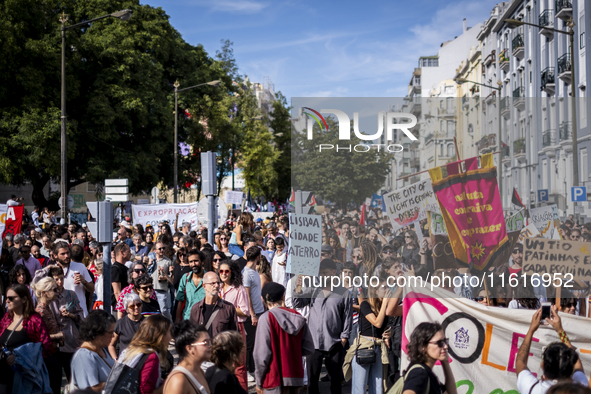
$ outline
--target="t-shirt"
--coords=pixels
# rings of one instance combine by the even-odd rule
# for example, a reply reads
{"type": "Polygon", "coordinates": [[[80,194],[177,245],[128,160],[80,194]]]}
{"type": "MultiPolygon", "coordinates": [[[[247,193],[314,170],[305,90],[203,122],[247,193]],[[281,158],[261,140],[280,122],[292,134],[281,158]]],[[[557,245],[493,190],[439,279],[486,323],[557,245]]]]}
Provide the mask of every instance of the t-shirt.
{"type": "Polygon", "coordinates": [[[119,354],[121,354],[128,346],[139,327],[144,318],[143,315],[138,322],[131,320],[127,315],[120,319],[116,323],[114,332],[119,336],[119,354]]]}
{"type": "Polygon", "coordinates": [[[250,268],[245,266],[242,271],[243,277],[243,286],[246,288],[250,288],[250,296],[255,314],[259,314],[264,312],[264,307],[262,302],[261,293],[261,281],[258,272],[250,268]]]}
{"type": "Polygon", "coordinates": [[[208,304],[204,302],[204,317],[203,321],[207,324],[214,310],[215,304],[208,304]]]}
{"type": "Polygon", "coordinates": [[[75,262],[70,262],[69,268],[64,269],[64,288],[75,292],[82,308],[84,317],[88,316],[87,304],[86,299],[86,295],[83,283],[75,284],[75,276],[74,271],[78,271],[86,282],[94,282],[84,264],[75,262]]]}
{"type": "MultiPolygon", "coordinates": [[[[129,285],[128,281],[128,277],[127,268],[122,264],[118,262],[114,262],[111,267],[111,282],[118,282],[121,284],[120,289],[121,291],[129,285]]],[[[114,297],[114,292],[113,290],[111,304],[115,305],[117,301],[114,297]]]]}
{"type": "Polygon", "coordinates": [[[369,314],[373,314],[377,316],[372,309],[370,303],[367,301],[363,301],[360,305],[359,317],[360,331],[360,335],[378,338],[381,338],[384,331],[385,331],[387,324],[387,319],[384,319],[382,326],[378,328],[374,326],[369,322],[365,316],[369,314]],[[373,328],[373,334],[372,331],[372,326],[373,328]]]}
{"type": "Polygon", "coordinates": [[[239,267],[241,271],[244,269],[247,264],[247,260],[243,257],[241,257],[236,260],[235,260],[239,267]]]}
{"type": "Polygon", "coordinates": [[[163,258],[152,263],[157,265],[153,268],[154,270],[151,276],[153,280],[154,290],[163,291],[168,290],[168,285],[169,283],[167,279],[159,280],[160,274],[162,271],[163,276],[169,277],[169,268],[172,263],[170,259],[163,257],[163,258]]]}
{"type": "Polygon", "coordinates": [[[174,278],[173,283],[174,281],[174,287],[177,291],[179,286],[182,276],[191,271],[191,269],[190,265],[182,266],[180,264],[176,263],[175,265],[174,263],[174,273],[173,271],[174,278]]]}
{"type": "MultiPolygon", "coordinates": [[[[425,394],[429,381],[429,390],[428,394],[440,394],[444,392],[445,386],[439,382],[436,376],[429,367],[424,364],[420,364],[422,368],[418,367],[409,372],[404,382],[403,391],[407,390],[411,390],[418,394],[425,394]]],[[[409,370],[412,365],[409,365],[407,371],[409,370]]]]}
{"type": "Polygon", "coordinates": [[[97,385],[106,381],[113,366],[114,362],[107,350],[103,349],[106,357],[106,361],[100,357],[97,353],[84,348],[81,348],[76,351],[71,361],[71,365],[73,384],[80,389],[85,389],[97,385]]]}
{"type": "MultiPolygon", "coordinates": [[[[555,384],[555,382],[548,380],[544,381],[540,381],[536,384],[538,380],[532,373],[532,372],[527,369],[518,374],[517,381],[517,388],[519,393],[526,394],[544,394],[549,388],[555,384]],[[531,388],[535,383],[535,387],[531,388]]],[[[584,373],[580,371],[576,371],[572,377],[573,381],[582,385],[585,387],[588,387],[589,382],[584,373]]]]}
{"type": "Polygon", "coordinates": [[[142,300],[142,314],[143,316],[147,316],[157,314],[161,314],[161,312],[159,304],[156,300],[151,299],[147,302],[142,300]]]}

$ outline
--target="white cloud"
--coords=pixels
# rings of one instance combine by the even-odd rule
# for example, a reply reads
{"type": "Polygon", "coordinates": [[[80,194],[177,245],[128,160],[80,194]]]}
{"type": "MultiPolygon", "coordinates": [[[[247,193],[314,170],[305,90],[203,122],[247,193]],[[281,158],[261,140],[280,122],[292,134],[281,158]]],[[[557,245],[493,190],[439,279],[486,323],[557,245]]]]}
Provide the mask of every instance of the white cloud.
{"type": "Polygon", "coordinates": [[[246,0],[216,0],[200,1],[189,0],[188,3],[199,6],[208,7],[211,11],[237,13],[257,13],[268,7],[268,3],[246,0]]]}

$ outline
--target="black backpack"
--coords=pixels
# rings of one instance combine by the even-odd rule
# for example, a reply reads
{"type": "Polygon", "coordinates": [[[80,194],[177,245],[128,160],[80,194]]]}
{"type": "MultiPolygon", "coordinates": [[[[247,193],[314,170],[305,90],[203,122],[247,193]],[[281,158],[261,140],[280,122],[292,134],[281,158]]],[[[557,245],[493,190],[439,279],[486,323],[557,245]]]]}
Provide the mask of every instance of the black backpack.
{"type": "Polygon", "coordinates": [[[111,371],[104,386],[103,393],[108,394],[114,393],[121,394],[135,394],[139,393],[140,379],[140,373],[149,355],[150,354],[144,354],[140,359],[134,368],[132,368],[122,363],[116,362],[111,371]]]}

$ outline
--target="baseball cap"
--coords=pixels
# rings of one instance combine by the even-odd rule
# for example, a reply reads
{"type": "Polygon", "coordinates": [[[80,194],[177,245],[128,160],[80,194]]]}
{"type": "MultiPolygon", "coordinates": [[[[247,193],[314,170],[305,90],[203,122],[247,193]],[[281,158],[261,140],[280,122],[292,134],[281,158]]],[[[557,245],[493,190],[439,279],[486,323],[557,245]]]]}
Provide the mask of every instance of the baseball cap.
{"type": "Polygon", "coordinates": [[[332,247],[329,245],[322,245],[321,248],[321,252],[325,252],[332,253],[334,251],[332,247]]]}
{"type": "Polygon", "coordinates": [[[266,302],[271,302],[275,303],[281,301],[285,292],[285,287],[277,283],[273,282],[269,282],[261,289],[261,295],[266,302]]]}

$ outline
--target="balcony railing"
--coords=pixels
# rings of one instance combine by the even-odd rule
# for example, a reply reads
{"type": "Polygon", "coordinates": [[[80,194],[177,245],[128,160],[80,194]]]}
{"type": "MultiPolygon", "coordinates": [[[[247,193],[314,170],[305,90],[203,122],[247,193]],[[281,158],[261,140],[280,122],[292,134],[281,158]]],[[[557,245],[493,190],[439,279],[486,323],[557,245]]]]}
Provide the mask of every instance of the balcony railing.
{"type": "Polygon", "coordinates": [[[499,57],[499,63],[507,62],[509,61],[509,57],[507,49],[504,49],[500,52],[499,57]]]}
{"type": "Polygon", "coordinates": [[[558,68],[558,75],[560,75],[566,72],[571,72],[571,64],[570,55],[571,54],[567,53],[559,57],[557,62],[558,68]]]}
{"type": "Polygon", "coordinates": [[[542,71],[541,76],[541,90],[545,90],[548,88],[554,89],[555,81],[555,76],[554,67],[547,67],[542,71]],[[551,87],[547,85],[552,85],[551,87]]]}
{"type": "Polygon", "coordinates": [[[555,130],[547,130],[543,133],[542,137],[543,147],[548,147],[554,145],[555,145],[555,130]]]}
{"type": "Polygon", "coordinates": [[[514,155],[521,154],[525,153],[525,138],[522,138],[515,141],[514,140],[513,147],[513,153],[514,155]]]}
{"type": "Polygon", "coordinates": [[[479,142],[479,148],[480,150],[485,149],[492,146],[496,148],[496,135],[494,134],[490,134],[487,136],[482,137],[480,141],[479,142]]]}
{"type": "Polygon", "coordinates": [[[525,97],[524,95],[524,93],[525,95],[523,86],[520,86],[513,90],[513,98],[521,98],[525,97]]]}
{"type": "Polygon", "coordinates": [[[556,12],[557,14],[564,9],[572,9],[572,2],[569,0],[556,0],[555,2],[555,6],[556,12]]]}
{"type": "Polygon", "coordinates": [[[566,141],[571,139],[572,137],[571,131],[572,127],[571,122],[565,121],[560,124],[559,129],[559,134],[560,142],[566,141]]]}
{"type": "Polygon", "coordinates": [[[552,9],[546,9],[540,14],[539,19],[539,24],[540,26],[549,27],[553,27],[552,9]]]}
{"type": "Polygon", "coordinates": [[[500,106],[501,112],[505,111],[510,109],[510,97],[505,97],[501,99],[501,103],[500,106]]]}
{"type": "Polygon", "coordinates": [[[512,43],[512,50],[514,51],[520,48],[523,48],[524,46],[523,36],[522,34],[518,34],[513,38],[512,43]]]}
{"type": "Polygon", "coordinates": [[[502,158],[509,157],[510,157],[510,147],[506,145],[502,147],[501,152],[502,158]]]}

